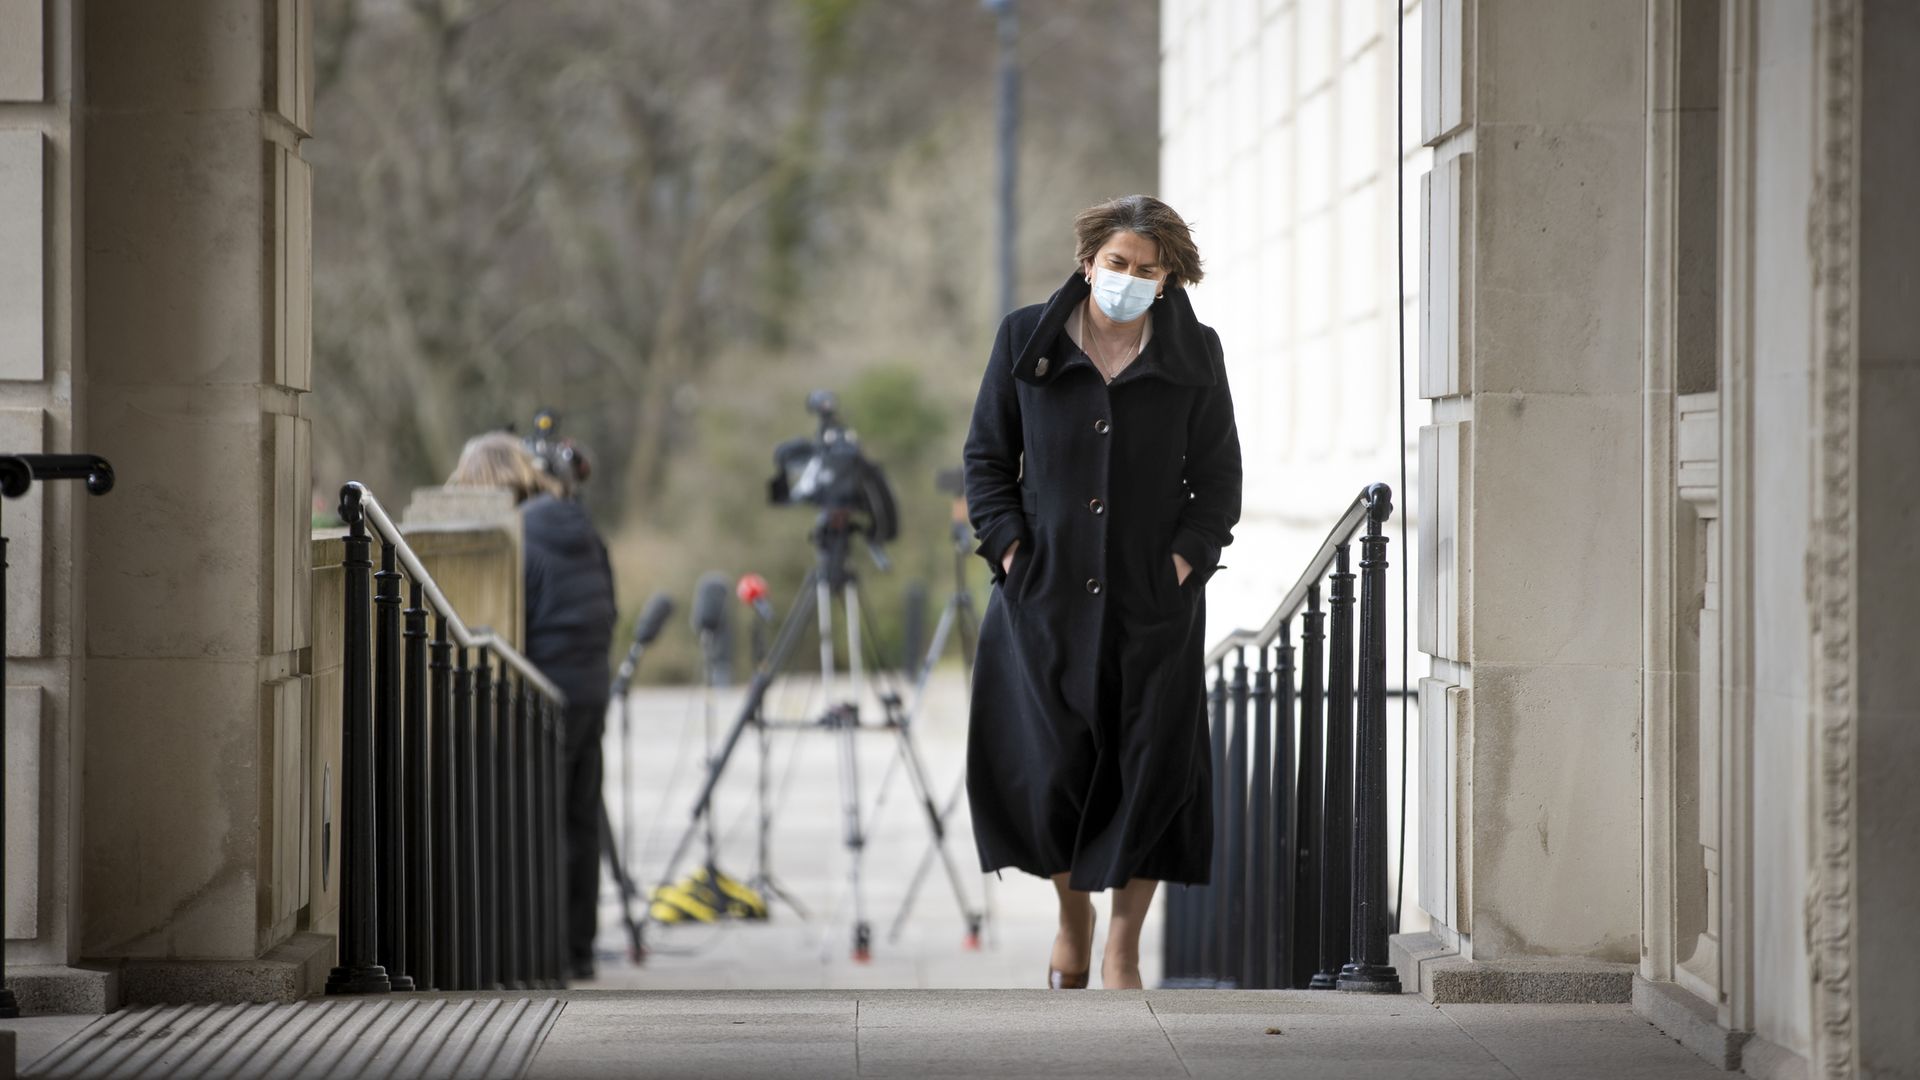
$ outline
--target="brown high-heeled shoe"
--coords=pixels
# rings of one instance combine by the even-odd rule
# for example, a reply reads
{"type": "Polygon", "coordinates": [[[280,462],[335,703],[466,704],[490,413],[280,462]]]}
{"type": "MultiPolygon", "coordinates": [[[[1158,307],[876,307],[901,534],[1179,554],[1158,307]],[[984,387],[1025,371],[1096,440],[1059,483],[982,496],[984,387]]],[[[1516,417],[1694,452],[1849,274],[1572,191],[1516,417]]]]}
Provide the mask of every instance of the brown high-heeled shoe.
{"type": "MultiPolygon", "coordinates": [[[[1091,966],[1087,969],[1076,973],[1065,972],[1050,966],[1048,974],[1048,989],[1055,990],[1087,989],[1090,980],[1091,966]]],[[[1093,929],[1097,928],[1097,909],[1090,922],[1089,945],[1089,954],[1092,950],[1093,929]]]]}

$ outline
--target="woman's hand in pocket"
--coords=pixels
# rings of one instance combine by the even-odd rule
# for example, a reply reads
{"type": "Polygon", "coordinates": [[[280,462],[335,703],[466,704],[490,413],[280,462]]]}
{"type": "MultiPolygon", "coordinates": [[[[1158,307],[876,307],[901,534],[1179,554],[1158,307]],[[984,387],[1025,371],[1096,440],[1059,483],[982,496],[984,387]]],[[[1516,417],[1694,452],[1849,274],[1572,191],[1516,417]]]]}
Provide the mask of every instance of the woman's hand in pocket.
{"type": "Polygon", "coordinates": [[[1192,572],[1192,568],[1188,561],[1178,553],[1173,553],[1172,558],[1175,565],[1177,582],[1183,586],[1188,579],[1192,572]]]}
{"type": "Polygon", "coordinates": [[[1010,573],[1011,569],[1020,541],[1015,539],[1009,546],[1002,559],[1002,563],[1003,577],[1010,573]]]}

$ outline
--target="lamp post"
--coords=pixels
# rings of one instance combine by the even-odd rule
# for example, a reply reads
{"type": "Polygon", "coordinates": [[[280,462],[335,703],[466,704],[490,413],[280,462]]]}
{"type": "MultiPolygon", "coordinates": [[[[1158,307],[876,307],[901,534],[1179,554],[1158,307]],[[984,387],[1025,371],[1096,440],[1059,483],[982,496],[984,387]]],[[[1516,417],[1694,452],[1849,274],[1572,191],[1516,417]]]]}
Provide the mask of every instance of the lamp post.
{"type": "Polygon", "coordinates": [[[1015,241],[1017,220],[1016,194],[1017,186],[1019,111],[1019,71],[1017,53],[1017,20],[1015,0],[982,0],[982,7],[996,16],[998,51],[998,113],[997,117],[999,242],[998,317],[1002,317],[1015,307],[1016,265],[1015,241]]]}

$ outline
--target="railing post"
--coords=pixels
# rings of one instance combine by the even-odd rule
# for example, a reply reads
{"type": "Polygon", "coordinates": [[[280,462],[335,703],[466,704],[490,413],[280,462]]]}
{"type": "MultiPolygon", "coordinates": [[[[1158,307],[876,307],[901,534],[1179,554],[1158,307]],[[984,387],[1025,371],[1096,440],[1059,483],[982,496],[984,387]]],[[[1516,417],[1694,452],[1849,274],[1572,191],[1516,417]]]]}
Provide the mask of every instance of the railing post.
{"type": "Polygon", "coordinates": [[[554,923],[562,918],[553,896],[553,739],[553,718],[547,709],[546,695],[534,691],[534,717],[538,717],[538,742],[541,757],[536,766],[540,775],[540,871],[534,880],[540,884],[540,977],[551,989],[561,985],[561,972],[553,954],[553,945],[560,938],[554,923]]]}
{"type": "Polygon", "coordinates": [[[1274,899],[1272,963],[1272,985],[1276,988],[1292,988],[1296,930],[1293,920],[1296,903],[1296,882],[1299,871],[1297,856],[1296,786],[1295,782],[1297,755],[1294,681],[1295,659],[1290,619],[1282,621],[1279,628],[1278,665],[1274,688],[1276,721],[1273,778],[1273,824],[1276,835],[1275,859],[1270,871],[1270,885],[1274,899]]]}
{"type": "Polygon", "coordinates": [[[554,700],[544,698],[542,707],[548,721],[549,755],[548,761],[551,784],[549,790],[549,826],[550,850],[548,879],[553,915],[550,945],[555,983],[564,989],[571,976],[565,880],[566,856],[565,834],[566,754],[565,713],[554,700]]]}
{"type": "Polygon", "coordinates": [[[499,847],[497,795],[495,777],[496,742],[493,686],[490,655],[485,648],[476,649],[473,689],[473,726],[476,755],[476,794],[479,877],[479,976],[477,988],[488,990],[500,989],[498,944],[500,914],[498,900],[499,847]]]}
{"type": "Polygon", "coordinates": [[[1246,857],[1248,797],[1249,683],[1244,648],[1236,648],[1232,682],[1229,687],[1231,732],[1228,744],[1228,768],[1226,776],[1215,781],[1225,783],[1227,816],[1223,835],[1228,871],[1221,884],[1225,908],[1224,960],[1221,981],[1228,986],[1245,987],[1248,966],[1246,886],[1250,864],[1246,857]]]}
{"type": "Polygon", "coordinates": [[[1296,791],[1298,799],[1295,833],[1299,871],[1296,880],[1294,962],[1291,984],[1297,988],[1308,988],[1317,969],[1320,931],[1320,886],[1324,856],[1319,846],[1322,807],[1324,687],[1324,621],[1319,584],[1308,589],[1308,608],[1302,623],[1302,662],[1296,791]]]}
{"type": "Polygon", "coordinates": [[[1252,691],[1253,709],[1253,735],[1248,807],[1246,901],[1248,924],[1246,950],[1249,961],[1242,985],[1251,988],[1269,989],[1273,984],[1269,961],[1272,926],[1270,871],[1273,854],[1271,753],[1272,749],[1272,695],[1269,646],[1260,644],[1252,691]]]}
{"type": "Polygon", "coordinates": [[[516,678],[514,699],[516,740],[517,821],[516,828],[518,838],[516,882],[520,915],[517,968],[521,986],[531,988],[538,985],[540,975],[537,965],[535,944],[540,938],[540,910],[535,897],[537,858],[535,847],[535,827],[539,819],[538,806],[534,719],[530,707],[530,686],[524,678],[516,678]]]}
{"type": "Polygon", "coordinates": [[[409,605],[403,614],[404,668],[404,775],[406,878],[407,923],[409,952],[405,962],[418,989],[434,987],[433,886],[432,860],[438,845],[433,843],[430,822],[431,777],[428,738],[427,612],[421,582],[410,582],[409,605]]]}
{"type": "Polygon", "coordinates": [[[462,835],[457,816],[456,754],[453,727],[452,649],[447,616],[435,618],[429,665],[429,695],[431,828],[436,840],[431,845],[433,861],[432,876],[432,986],[443,991],[460,989],[458,905],[458,846],[462,835]]]}
{"type": "MultiPolygon", "coordinates": [[[[1217,984],[1226,979],[1231,955],[1228,944],[1228,914],[1226,907],[1227,846],[1217,841],[1213,846],[1206,904],[1205,961],[1201,975],[1217,984]]],[[[1214,829],[1217,834],[1223,831],[1227,816],[1228,788],[1227,778],[1230,730],[1227,708],[1227,679],[1224,659],[1216,664],[1210,698],[1212,770],[1212,792],[1214,829]]]]}
{"type": "Polygon", "coordinates": [[[345,778],[342,805],[343,855],[339,954],[341,962],[329,975],[326,990],[331,994],[388,992],[393,988],[386,971],[377,961],[377,826],[373,766],[372,660],[369,624],[372,614],[370,541],[360,500],[363,490],[358,484],[347,484],[342,491],[339,514],[348,527],[343,560],[345,618],[343,648],[342,768],[345,778]]]}
{"type": "Polygon", "coordinates": [[[394,544],[381,540],[381,570],[375,574],[375,680],[374,719],[378,743],[374,758],[376,782],[376,822],[379,857],[378,884],[378,956],[388,973],[392,989],[401,992],[415,987],[407,968],[408,959],[407,894],[403,785],[404,750],[402,711],[400,615],[402,600],[394,544]]]}
{"type": "Polygon", "coordinates": [[[457,821],[455,836],[458,847],[457,917],[459,934],[457,990],[473,990],[482,988],[482,875],[480,865],[481,822],[479,804],[478,733],[474,707],[474,675],[467,647],[457,647],[453,672],[453,723],[456,777],[455,802],[457,821]]]}
{"type": "Polygon", "coordinates": [[[1386,688],[1385,684],[1387,539],[1381,528],[1391,512],[1391,490],[1382,483],[1370,487],[1366,534],[1362,541],[1362,574],[1357,787],[1351,926],[1352,958],[1339,975],[1340,990],[1373,993],[1401,993],[1401,982],[1388,957],[1387,863],[1386,688]]]}
{"type": "Polygon", "coordinates": [[[517,881],[520,873],[517,837],[517,779],[514,759],[516,744],[511,686],[506,662],[502,658],[495,683],[495,743],[497,828],[499,869],[498,878],[498,980],[504,989],[524,989],[517,946],[520,914],[517,902],[517,881]]]}
{"type": "Polygon", "coordinates": [[[1322,854],[1321,899],[1321,927],[1318,970],[1309,985],[1313,989],[1334,989],[1349,945],[1352,890],[1349,861],[1352,840],[1353,696],[1353,575],[1349,569],[1350,544],[1344,543],[1336,548],[1336,570],[1330,577],[1331,636],[1327,667],[1328,673],[1325,743],[1326,758],[1319,847],[1322,854]]]}

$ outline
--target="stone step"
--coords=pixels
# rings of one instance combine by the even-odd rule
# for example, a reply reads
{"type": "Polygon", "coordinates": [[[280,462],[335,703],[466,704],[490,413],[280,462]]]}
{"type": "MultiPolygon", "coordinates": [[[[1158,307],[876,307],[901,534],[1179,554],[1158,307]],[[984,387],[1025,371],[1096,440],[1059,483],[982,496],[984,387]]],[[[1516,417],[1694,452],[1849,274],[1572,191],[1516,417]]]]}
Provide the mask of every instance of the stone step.
{"type": "Polygon", "coordinates": [[[286,1078],[298,1080],[351,1076],[441,1078],[514,1078],[522,1075],[562,1006],[559,1000],[498,995],[404,995],[371,998],[331,998],[288,1004],[154,1006],[104,1016],[22,1071],[25,1077],[52,1079],[125,1077],[286,1078]]]}

